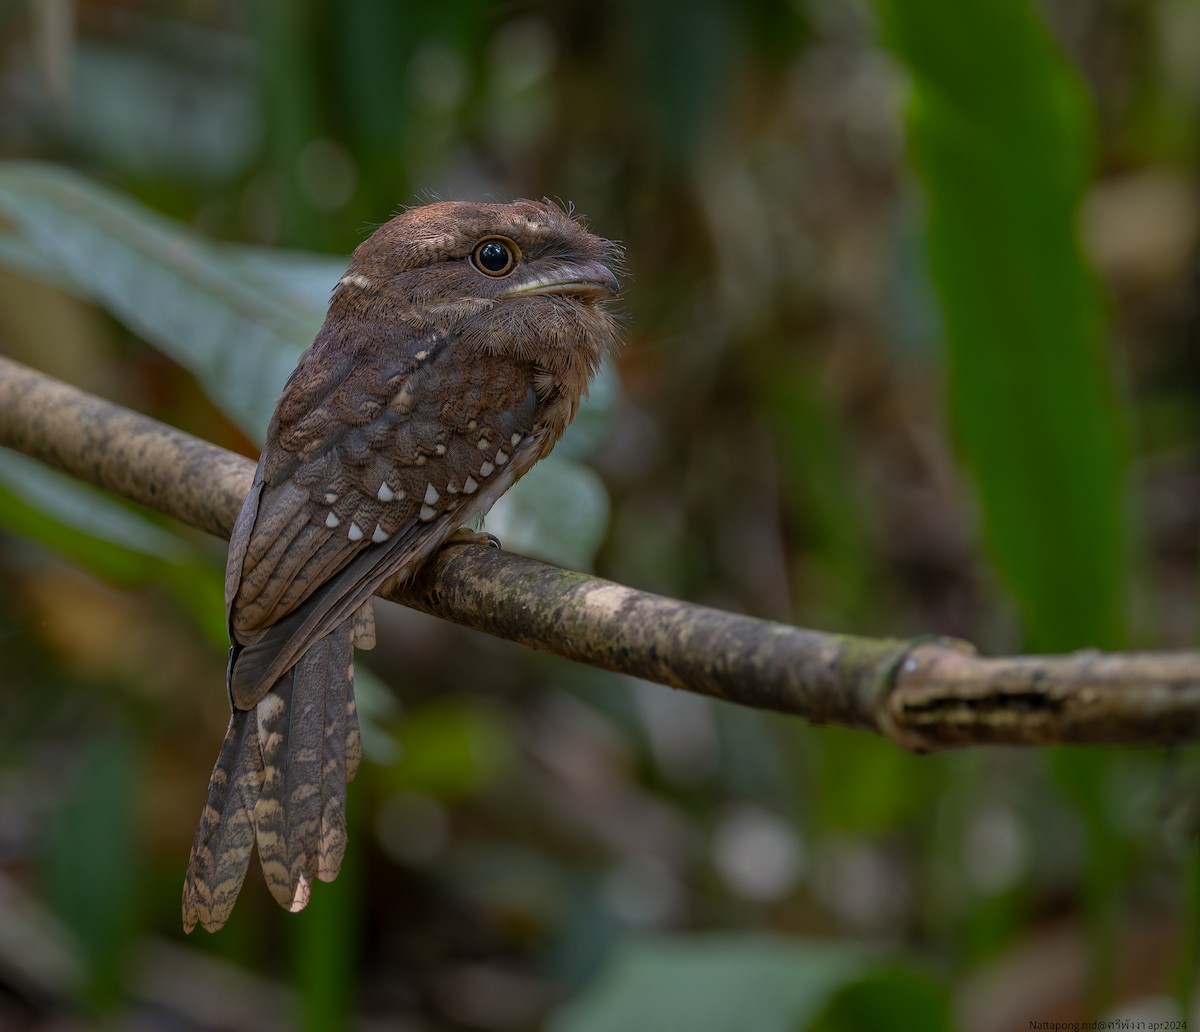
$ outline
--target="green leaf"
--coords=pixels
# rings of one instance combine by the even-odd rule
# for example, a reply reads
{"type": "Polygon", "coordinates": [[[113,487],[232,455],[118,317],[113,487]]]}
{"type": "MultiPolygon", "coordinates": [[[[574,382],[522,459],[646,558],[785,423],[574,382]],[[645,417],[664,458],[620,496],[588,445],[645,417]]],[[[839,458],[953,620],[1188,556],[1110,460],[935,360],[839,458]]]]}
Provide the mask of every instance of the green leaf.
{"type": "MultiPolygon", "coordinates": [[[[100,490],[17,453],[0,450],[0,521],[21,524],[17,513],[31,510],[51,520],[38,526],[25,525],[20,527],[26,535],[73,552],[64,538],[74,531],[89,550],[104,544],[114,546],[113,555],[119,553],[135,562],[130,554],[147,559],[181,562],[191,558],[191,550],[179,539],[132,508],[100,490]]],[[[117,563],[106,572],[118,575],[117,563]]]]}
{"type": "Polygon", "coordinates": [[[326,310],[333,287],[348,267],[348,258],[324,255],[301,251],[241,245],[224,245],[217,250],[219,255],[238,275],[255,282],[255,288],[273,294],[282,303],[297,303],[305,314],[305,319],[318,325],[326,310]]]}
{"type": "Polygon", "coordinates": [[[631,943],[618,952],[606,971],[574,1002],[562,1010],[548,1026],[554,1032],[657,1032],[664,1029],[685,1029],[689,1032],[791,1032],[808,1027],[839,991],[871,971],[867,952],[836,943],[808,942],[763,936],[713,936],[694,939],[648,939],[631,943]]]}
{"type": "Polygon", "coordinates": [[[272,285],[270,271],[256,272],[230,259],[196,233],[60,167],[28,163],[0,164],[0,213],[31,250],[37,261],[55,272],[74,292],[99,304],[196,376],[211,398],[250,435],[262,435],[273,404],[301,349],[311,340],[323,319],[324,303],[305,303],[272,285]]]}
{"type": "Polygon", "coordinates": [[[128,504],[105,492],[16,453],[0,450],[0,526],[38,543],[100,577],[123,585],[136,587],[152,583],[164,583],[214,642],[223,642],[227,636],[223,615],[223,582],[212,559],[186,539],[178,537],[128,504]]]}
{"type": "Polygon", "coordinates": [[[568,428],[555,450],[555,455],[584,460],[595,454],[605,444],[615,419],[622,395],[619,379],[614,363],[606,361],[593,382],[575,420],[568,428]]]}
{"type": "MultiPolygon", "coordinates": [[[[1103,299],[1082,257],[1077,230],[1077,213],[1090,173],[1094,115],[1076,76],[1052,43],[1030,0],[980,0],[966,5],[934,0],[879,0],[887,37],[913,76],[908,142],[926,192],[929,259],[943,317],[949,360],[950,407],[959,443],[978,484],[985,530],[996,563],[1015,594],[1033,649],[1060,650],[1083,646],[1120,647],[1124,638],[1127,547],[1122,505],[1126,457],[1125,418],[1117,403],[1104,347],[1103,299]]],[[[1106,816],[1103,787],[1110,760],[1096,752],[1056,756],[1055,772],[1084,816],[1089,839],[1084,884],[1091,936],[1093,1005],[1101,1005],[1109,992],[1119,876],[1117,840],[1106,816]]]]}
{"type": "Polygon", "coordinates": [[[588,570],[606,532],[610,511],[606,489],[597,474],[588,467],[565,457],[551,455],[537,466],[514,488],[498,501],[486,519],[486,527],[499,538],[506,549],[574,569],[588,570]]]}
{"type": "Polygon", "coordinates": [[[112,734],[94,741],[66,782],[64,804],[45,843],[42,866],[47,895],[56,912],[76,938],[87,974],[86,989],[90,1006],[102,1010],[115,1008],[123,994],[123,967],[136,926],[139,877],[134,798],[137,781],[134,744],[126,735],[112,734]]]}
{"type": "Polygon", "coordinates": [[[1107,365],[1102,298],[1082,256],[1075,221],[1092,162],[1093,112],[1078,80],[1050,39],[1030,0],[984,0],[950,5],[940,0],[878,0],[887,39],[910,71],[909,146],[925,190],[929,261],[941,308],[948,352],[950,405],[959,444],[978,484],[986,536],[996,562],[1017,598],[1033,648],[1117,647],[1123,638],[1126,547],[1122,505],[1126,431],[1107,365]]]}
{"type": "Polygon", "coordinates": [[[882,1028],[892,1032],[950,1032],[953,1028],[949,994],[946,987],[926,977],[901,970],[885,970],[848,985],[836,994],[825,1012],[812,1028],[813,1032],[876,1032],[882,1028]]]}
{"type": "Polygon", "coordinates": [[[21,237],[11,233],[0,232],[0,265],[31,279],[66,290],[69,286],[52,265],[21,237]]]}

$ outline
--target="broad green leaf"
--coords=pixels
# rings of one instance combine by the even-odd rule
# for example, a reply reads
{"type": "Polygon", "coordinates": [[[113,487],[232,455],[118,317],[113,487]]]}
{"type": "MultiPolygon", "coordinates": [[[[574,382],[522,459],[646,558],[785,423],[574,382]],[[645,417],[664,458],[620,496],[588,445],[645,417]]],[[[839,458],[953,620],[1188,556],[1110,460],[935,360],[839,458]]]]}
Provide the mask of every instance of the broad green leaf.
{"type": "Polygon", "coordinates": [[[0,265],[29,278],[66,290],[70,287],[56,270],[40,253],[21,237],[12,233],[0,232],[0,265]]]}
{"type": "Polygon", "coordinates": [[[941,308],[949,363],[949,398],[957,439],[978,485],[986,534],[995,561],[1017,598],[1033,648],[1117,647],[1123,638],[1126,547],[1122,500],[1126,456],[1124,418],[1114,396],[1105,344],[1102,297],[1082,256],[1075,219],[1091,169],[1094,115],[1078,79],[1051,41],[1030,0],[984,0],[960,5],[930,0],[878,0],[887,39],[910,72],[909,147],[926,195],[928,256],[941,308]]]}
{"type": "Polygon", "coordinates": [[[124,585],[165,584],[215,643],[224,641],[226,633],[223,611],[223,584],[218,568],[204,552],[148,518],[134,506],[24,456],[0,449],[0,526],[38,543],[98,576],[124,585]]]}
{"type": "Polygon", "coordinates": [[[309,252],[244,245],[222,245],[218,251],[220,258],[239,274],[256,283],[256,288],[272,293],[282,302],[296,302],[310,320],[320,320],[328,304],[333,288],[348,266],[350,258],[322,255],[309,252]]]}
{"type": "MultiPolygon", "coordinates": [[[[111,495],[29,458],[9,451],[0,451],[0,497],[22,502],[42,515],[50,517],[58,528],[78,530],[91,548],[102,542],[115,546],[122,551],[157,560],[182,562],[192,558],[192,552],[183,541],[147,518],[135,509],[116,500],[111,495]]],[[[10,510],[0,506],[0,522],[7,517],[15,519],[10,510]]],[[[48,525],[42,539],[54,544],[48,525]]]]}
{"type": "Polygon", "coordinates": [[[840,989],[869,973],[873,965],[865,951],[836,943],[808,942],[763,936],[715,936],[689,939],[649,939],[632,943],[620,949],[606,970],[572,1004],[562,1009],[549,1026],[552,1032],[656,1032],[666,1029],[685,1029],[689,1032],[792,1032],[807,1028],[840,989]]]}
{"type": "MultiPolygon", "coordinates": [[[[1039,650],[1120,646],[1124,637],[1127,548],[1122,498],[1126,459],[1125,423],[1113,389],[1104,342],[1104,314],[1101,296],[1081,253],[1077,225],[1078,209],[1091,172],[1094,116],[1081,84],[1051,41],[1030,0],[984,0],[951,5],[936,0],[878,0],[888,39],[913,77],[908,143],[926,192],[928,255],[943,317],[949,361],[950,408],[962,452],[976,479],[990,548],[1022,611],[1030,646],[1039,650]]],[[[1110,991],[1119,872],[1117,841],[1105,812],[1103,786],[1110,759],[1093,751],[1056,756],[1055,772],[1085,819],[1089,839],[1084,886],[1091,935],[1093,1004],[1100,1004],[1110,991]]]]}
{"type": "Polygon", "coordinates": [[[276,398],[299,353],[320,326],[325,304],[299,304],[293,295],[268,287],[269,275],[250,274],[194,232],[65,169],[48,165],[12,162],[0,166],[0,214],[45,266],[53,270],[74,292],[101,305],[197,377],[210,396],[250,435],[261,436],[276,398]]]}
{"type": "Polygon", "coordinates": [[[498,537],[506,549],[560,565],[580,569],[588,569],[606,531],[609,515],[608,497],[604,485],[590,468],[567,458],[552,455],[537,466],[512,490],[498,501],[486,519],[486,529],[498,537]]]}

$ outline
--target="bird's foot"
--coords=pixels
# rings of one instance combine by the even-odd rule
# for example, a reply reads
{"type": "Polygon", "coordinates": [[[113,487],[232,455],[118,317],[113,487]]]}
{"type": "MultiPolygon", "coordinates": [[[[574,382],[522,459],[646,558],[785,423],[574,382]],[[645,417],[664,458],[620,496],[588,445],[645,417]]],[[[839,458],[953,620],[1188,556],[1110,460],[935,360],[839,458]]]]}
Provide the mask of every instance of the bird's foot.
{"type": "Polygon", "coordinates": [[[448,537],[444,543],[445,546],[463,544],[480,544],[489,546],[498,550],[502,550],[502,544],[496,536],[483,531],[479,531],[466,527],[461,527],[448,537]]]}

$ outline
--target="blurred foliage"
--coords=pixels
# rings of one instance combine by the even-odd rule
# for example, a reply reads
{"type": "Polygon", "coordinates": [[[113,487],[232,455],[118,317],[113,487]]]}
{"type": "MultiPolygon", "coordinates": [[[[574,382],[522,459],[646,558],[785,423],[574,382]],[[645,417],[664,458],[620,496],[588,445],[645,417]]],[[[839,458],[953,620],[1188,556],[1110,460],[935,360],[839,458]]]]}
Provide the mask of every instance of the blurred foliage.
{"type": "MultiPolygon", "coordinates": [[[[863,634],[956,634],[990,650],[1194,646],[1200,609],[1200,339],[1195,272],[1200,230],[1200,8],[1191,0],[1091,4],[1022,0],[772,0],[594,4],[44,0],[0,5],[0,352],[251,456],[283,379],[313,332],[348,252],[396,207],[436,197],[557,196],[625,246],[628,345],[561,447],[488,520],[506,546],[650,589],[771,618],[863,634]]],[[[352,845],[342,877],[295,917],[275,908],[253,870],[232,921],[218,937],[181,937],[179,883],[224,719],[220,545],[15,456],[1,455],[0,482],[0,1025],[216,1029],[374,1026],[418,1030],[952,1027],[989,1032],[1098,1014],[1193,1019],[1200,921],[1200,751],[1188,748],[910,756],[864,735],[807,726],[565,664],[388,606],[358,684],[368,758],[350,794],[352,845]]]]}
{"type": "Polygon", "coordinates": [[[698,1032],[717,1032],[749,1025],[761,1032],[782,1032],[803,1027],[829,1032],[849,1032],[886,1027],[934,1032],[951,1029],[944,992],[909,973],[889,970],[860,948],[756,936],[743,938],[719,937],[636,942],[623,951],[618,965],[598,978],[594,987],[549,1026],[555,1032],[603,1032],[610,1029],[642,1030],[684,1028],[698,1032]]]}
{"type": "MultiPolygon", "coordinates": [[[[1104,339],[1100,294],[1082,255],[1075,220],[1092,171],[1092,109],[1076,77],[1043,28],[1032,6],[989,0],[970,6],[948,22],[939,0],[881,2],[885,34],[912,74],[909,145],[927,197],[927,248],[943,319],[951,415],[958,442],[977,482],[984,529],[999,571],[1011,583],[1031,648],[1119,647],[1125,640],[1124,415],[1117,406],[1104,339]],[[992,45],[967,52],[960,46],[963,33],[992,45]]],[[[1107,817],[1102,794],[1110,760],[1097,751],[1055,756],[1059,780],[1083,817],[1088,837],[1083,890],[1091,923],[1093,999],[1109,1004],[1115,936],[1112,907],[1122,845],[1107,817]]]]}
{"type": "Polygon", "coordinates": [[[1033,648],[1119,647],[1123,639],[1126,569],[1121,494],[1124,477],[1123,417],[1116,404],[1103,337],[1099,294],[1081,253],[1075,221],[1093,162],[1091,109],[1080,84],[1039,23],[1033,7],[996,0],[973,5],[953,20],[944,19],[942,2],[882,3],[886,34],[912,74],[910,146],[928,198],[927,245],[943,318],[954,429],[979,486],[982,515],[997,566],[1012,584],[1033,648]],[[963,33],[992,44],[972,51],[961,47],[963,33]]]}
{"type": "Polygon", "coordinates": [[[140,921],[137,887],[139,862],[133,809],[137,776],[134,745],[124,736],[112,735],[95,739],[78,762],[78,769],[65,771],[62,805],[55,825],[49,830],[42,865],[47,899],[78,941],[87,978],[85,1003],[98,1010],[111,1009],[123,996],[124,968],[135,929],[140,921]]]}

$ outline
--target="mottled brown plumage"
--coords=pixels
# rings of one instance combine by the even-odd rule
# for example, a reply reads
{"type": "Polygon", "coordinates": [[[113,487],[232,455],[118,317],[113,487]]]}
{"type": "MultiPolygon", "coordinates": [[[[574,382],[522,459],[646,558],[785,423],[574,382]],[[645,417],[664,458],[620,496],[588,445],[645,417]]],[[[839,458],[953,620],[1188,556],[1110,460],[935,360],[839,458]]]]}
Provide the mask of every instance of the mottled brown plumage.
{"type": "Polygon", "coordinates": [[[407,579],[457,528],[483,515],[495,500],[553,447],[572,418],[603,356],[617,344],[616,322],[601,303],[617,293],[611,266],[617,250],[548,202],[519,201],[512,204],[439,203],[408,210],[386,224],[356,250],[349,270],[334,290],[326,322],[286,385],[230,545],[225,589],[231,646],[227,679],[233,712],[194,842],[183,894],[183,926],[216,930],[228,919],[256,844],[267,885],[279,904],[295,912],[307,903],[313,881],[335,878],[346,846],[345,790],[361,754],[353,694],[352,644],[370,648],[375,638],[371,595],[386,583],[407,579]]]}

